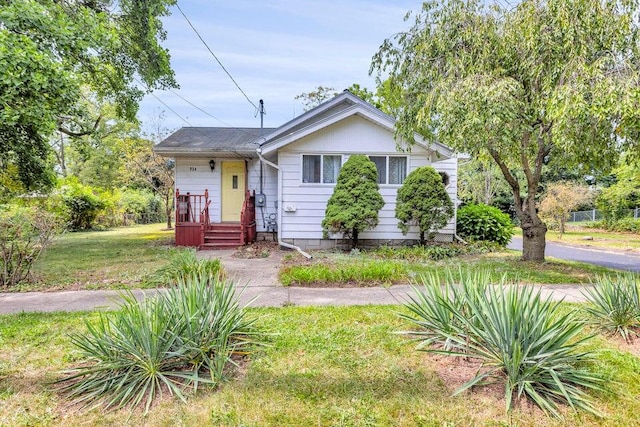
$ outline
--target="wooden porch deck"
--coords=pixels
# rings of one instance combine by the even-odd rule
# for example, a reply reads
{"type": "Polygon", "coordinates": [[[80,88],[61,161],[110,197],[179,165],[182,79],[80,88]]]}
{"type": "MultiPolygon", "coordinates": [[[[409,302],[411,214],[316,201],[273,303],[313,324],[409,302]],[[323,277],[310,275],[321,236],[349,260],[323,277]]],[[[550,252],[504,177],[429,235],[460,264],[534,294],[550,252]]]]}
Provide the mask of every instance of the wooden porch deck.
{"type": "Polygon", "coordinates": [[[176,246],[184,246],[195,247],[199,249],[221,249],[236,248],[255,241],[256,237],[255,206],[255,192],[246,192],[245,198],[238,223],[210,223],[209,210],[212,202],[206,189],[203,195],[189,193],[181,194],[176,188],[176,206],[175,239],[176,246]]]}

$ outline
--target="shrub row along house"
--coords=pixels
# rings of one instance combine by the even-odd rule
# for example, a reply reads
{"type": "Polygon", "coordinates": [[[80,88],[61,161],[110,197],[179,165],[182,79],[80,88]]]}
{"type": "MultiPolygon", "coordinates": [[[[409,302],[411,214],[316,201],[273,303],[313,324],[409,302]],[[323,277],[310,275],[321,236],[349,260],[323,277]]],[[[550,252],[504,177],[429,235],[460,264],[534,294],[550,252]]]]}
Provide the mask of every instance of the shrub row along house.
{"type": "MultiPolygon", "coordinates": [[[[395,217],[395,203],[397,192],[407,175],[419,166],[432,165],[441,175],[449,195],[456,207],[457,159],[454,152],[442,144],[427,141],[417,134],[410,151],[402,151],[394,138],[394,119],[351,93],[346,91],[277,128],[238,128],[192,127],[181,128],[156,146],[155,153],[175,159],[176,213],[176,244],[201,247],[233,247],[253,241],[258,233],[271,232],[283,246],[294,246],[303,250],[342,247],[345,243],[342,235],[330,235],[324,239],[321,224],[341,166],[353,154],[365,154],[376,164],[379,188],[386,203],[379,213],[379,224],[374,229],[362,232],[359,238],[363,245],[398,244],[419,240],[419,230],[413,226],[405,236],[398,227],[398,221],[395,217]]],[[[455,233],[455,216],[436,234],[436,240],[451,241],[455,233]]]]}

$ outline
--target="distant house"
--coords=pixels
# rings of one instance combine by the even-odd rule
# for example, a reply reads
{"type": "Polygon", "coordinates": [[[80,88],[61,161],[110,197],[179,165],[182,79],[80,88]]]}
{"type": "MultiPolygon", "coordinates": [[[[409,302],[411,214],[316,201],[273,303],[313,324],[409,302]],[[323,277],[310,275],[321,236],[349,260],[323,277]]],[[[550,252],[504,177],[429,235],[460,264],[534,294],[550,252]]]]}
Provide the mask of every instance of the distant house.
{"type": "MultiPolygon", "coordinates": [[[[359,238],[364,245],[397,244],[418,240],[419,234],[417,228],[405,235],[399,230],[395,216],[396,193],[408,173],[421,166],[430,165],[441,173],[451,199],[456,206],[457,159],[452,150],[439,143],[427,142],[416,134],[416,143],[409,152],[398,151],[394,135],[394,119],[346,90],[337,96],[275,129],[190,127],[178,130],[155,147],[157,154],[175,159],[176,210],[176,244],[201,247],[237,246],[255,240],[256,234],[270,232],[285,246],[294,246],[305,250],[341,246],[345,243],[339,234],[324,240],[321,225],[328,199],[331,195],[341,166],[351,154],[367,154],[378,168],[380,191],[386,203],[379,214],[379,225],[374,229],[360,233],[359,238]]],[[[438,234],[438,240],[451,241],[455,232],[455,216],[438,234]]]]}

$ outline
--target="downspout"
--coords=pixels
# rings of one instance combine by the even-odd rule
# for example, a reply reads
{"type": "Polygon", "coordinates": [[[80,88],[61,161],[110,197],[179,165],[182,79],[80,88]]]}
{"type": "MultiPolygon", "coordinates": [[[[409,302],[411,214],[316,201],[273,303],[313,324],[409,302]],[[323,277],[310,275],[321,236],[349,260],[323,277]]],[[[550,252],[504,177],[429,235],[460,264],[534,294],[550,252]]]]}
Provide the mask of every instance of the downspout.
{"type": "Polygon", "coordinates": [[[261,162],[263,162],[269,166],[275,168],[278,172],[277,194],[278,202],[277,222],[278,236],[278,244],[284,247],[296,250],[306,258],[311,260],[312,256],[304,251],[300,247],[281,241],[282,221],[281,209],[282,205],[282,172],[281,168],[277,165],[265,159],[264,158],[261,153],[261,148],[257,148],[256,151],[261,162]]]}

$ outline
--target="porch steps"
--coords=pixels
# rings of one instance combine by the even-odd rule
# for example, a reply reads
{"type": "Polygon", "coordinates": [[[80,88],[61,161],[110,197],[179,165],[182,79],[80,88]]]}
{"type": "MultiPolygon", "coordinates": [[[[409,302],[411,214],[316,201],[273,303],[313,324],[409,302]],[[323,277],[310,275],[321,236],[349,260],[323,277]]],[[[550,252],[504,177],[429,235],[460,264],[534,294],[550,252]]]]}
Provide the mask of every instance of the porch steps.
{"type": "Polygon", "coordinates": [[[204,242],[199,248],[203,250],[211,249],[233,249],[244,245],[242,238],[241,225],[238,223],[234,223],[230,224],[210,224],[204,235],[204,242]]]}

